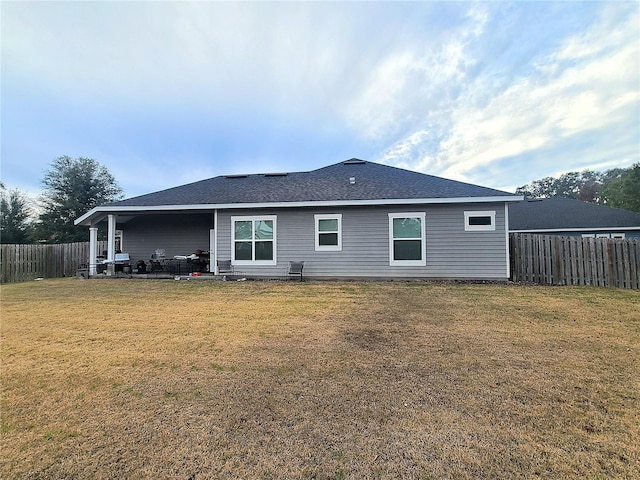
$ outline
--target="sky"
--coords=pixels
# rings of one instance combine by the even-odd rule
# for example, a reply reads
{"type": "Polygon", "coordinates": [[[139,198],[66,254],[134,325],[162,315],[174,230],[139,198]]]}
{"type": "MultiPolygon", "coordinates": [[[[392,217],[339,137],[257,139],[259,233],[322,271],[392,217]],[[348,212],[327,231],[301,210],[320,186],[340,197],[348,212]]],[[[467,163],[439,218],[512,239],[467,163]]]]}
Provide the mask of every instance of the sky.
{"type": "Polygon", "coordinates": [[[537,179],[585,169],[627,168],[640,160],[640,2],[626,2],[144,2],[15,2],[3,0],[0,5],[1,47],[1,178],[6,187],[37,196],[42,179],[55,157],[90,157],[107,166],[128,198],[223,174],[309,171],[354,157],[508,191],[537,179]]]}

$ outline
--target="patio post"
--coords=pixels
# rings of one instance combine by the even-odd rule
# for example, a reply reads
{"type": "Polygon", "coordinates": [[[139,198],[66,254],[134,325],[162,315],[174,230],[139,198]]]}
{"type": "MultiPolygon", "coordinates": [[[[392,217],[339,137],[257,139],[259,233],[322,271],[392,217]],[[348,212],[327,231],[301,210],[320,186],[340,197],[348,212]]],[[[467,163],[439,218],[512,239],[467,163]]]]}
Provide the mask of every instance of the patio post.
{"type": "Polygon", "coordinates": [[[116,219],[116,215],[110,214],[108,217],[108,226],[107,259],[109,262],[108,267],[108,271],[110,275],[115,275],[115,241],[116,219]]]}
{"type": "Polygon", "coordinates": [[[210,271],[213,271],[215,275],[219,275],[218,264],[218,246],[217,242],[218,220],[218,211],[216,208],[214,211],[214,221],[213,244],[213,257],[210,256],[210,271]],[[211,266],[213,265],[213,270],[212,270],[211,266]]]}
{"type": "Polygon", "coordinates": [[[90,227],[89,230],[90,235],[89,250],[89,276],[96,275],[97,253],[97,237],[98,227],[90,227]]]}

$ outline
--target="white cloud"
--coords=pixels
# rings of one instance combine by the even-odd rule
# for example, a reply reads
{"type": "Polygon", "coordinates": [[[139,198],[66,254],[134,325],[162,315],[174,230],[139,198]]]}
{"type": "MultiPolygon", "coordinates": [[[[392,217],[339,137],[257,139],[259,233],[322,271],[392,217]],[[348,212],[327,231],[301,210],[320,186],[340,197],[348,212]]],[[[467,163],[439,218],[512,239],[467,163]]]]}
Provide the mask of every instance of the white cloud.
{"type": "MultiPolygon", "coordinates": [[[[535,71],[517,75],[507,87],[494,92],[487,104],[478,101],[491,82],[491,70],[471,80],[461,95],[444,108],[439,108],[438,113],[444,117],[438,121],[450,124],[447,136],[431,147],[428,153],[424,153],[424,145],[410,132],[389,147],[381,156],[382,161],[472,182],[475,169],[488,167],[505,159],[513,160],[536,151],[550,152],[589,130],[600,140],[588,153],[591,157],[589,163],[583,158],[561,158],[562,161],[578,164],[611,164],[610,151],[619,151],[615,131],[632,128],[638,121],[640,95],[637,88],[640,83],[639,68],[638,12],[612,27],[605,8],[602,19],[582,34],[566,39],[556,51],[533,59],[535,71]]],[[[638,150],[630,151],[628,144],[619,162],[637,160],[638,150]]],[[[560,159],[553,157],[535,159],[553,170],[560,159]]],[[[418,133],[433,121],[433,116],[424,115],[422,128],[417,125],[418,133]]],[[[455,81],[455,77],[448,76],[448,81],[455,81]]],[[[530,163],[522,169],[531,170],[530,163]]],[[[582,152],[578,146],[574,153],[582,152]]]]}
{"type": "Polygon", "coordinates": [[[391,50],[373,67],[370,75],[363,79],[363,87],[356,97],[345,105],[345,116],[354,129],[373,140],[396,135],[431,117],[430,109],[439,110],[447,103],[453,101],[467,79],[467,71],[476,63],[466,50],[467,43],[481,34],[487,18],[486,13],[479,3],[471,7],[466,16],[467,23],[453,26],[440,35],[431,38],[427,35],[420,37],[410,46],[403,50],[391,50]]]}
{"type": "Polygon", "coordinates": [[[308,118],[323,116],[335,124],[378,60],[378,55],[386,50],[384,31],[388,29],[392,39],[400,28],[363,4],[204,2],[86,2],[52,3],[35,10],[32,5],[13,5],[4,13],[7,18],[3,39],[18,39],[3,42],[3,61],[13,74],[38,84],[38,88],[81,105],[116,102],[143,108],[162,104],[165,109],[184,108],[222,111],[261,110],[308,118]],[[382,31],[380,38],[373,31],[382,31]]]}

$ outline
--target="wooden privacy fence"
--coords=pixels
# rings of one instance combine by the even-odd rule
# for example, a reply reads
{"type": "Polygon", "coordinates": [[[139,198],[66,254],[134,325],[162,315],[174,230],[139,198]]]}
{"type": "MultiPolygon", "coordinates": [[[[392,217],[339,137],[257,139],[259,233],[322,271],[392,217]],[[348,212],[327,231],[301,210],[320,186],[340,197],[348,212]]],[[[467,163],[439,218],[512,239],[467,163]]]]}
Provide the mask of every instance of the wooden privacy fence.
{"type": "MultiPolygon", "coordinates": [[[[67,277],[76,275],[76,270],[80,264],[87,264],[89,257],[89,241],[63,244],[40,244],[30,245],[8,244],[0,245],[0,283],[6,283],[32,280],[39,277],[46,278],[67,277]]],[[[98,253],[106,249],[107,241],[98,241],[98,253]]]]}
{"type": "Polygon", "coordinates": [[[587,285],[636,289],[640,289],[640,240],[633,239],[581,238],[582,237],[511,233],[510,238],[511,268],[511,280],[556,285],[587,285]]]}

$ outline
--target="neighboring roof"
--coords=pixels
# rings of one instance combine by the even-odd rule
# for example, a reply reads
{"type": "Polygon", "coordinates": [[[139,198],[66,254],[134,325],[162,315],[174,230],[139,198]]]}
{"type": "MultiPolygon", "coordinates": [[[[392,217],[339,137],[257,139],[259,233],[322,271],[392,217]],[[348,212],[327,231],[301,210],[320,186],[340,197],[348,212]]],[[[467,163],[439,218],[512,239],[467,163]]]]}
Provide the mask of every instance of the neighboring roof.
{"type": "Polygon", "coordinates": [[[530,199],[510,205],[509,210],[509,231],[568,231],[614,229],[640,229],[640,213],[580,201],[575,199],[555,197],[542,199],[530,199]]]}
{"type": "Polygon", "coordinates": [[[343,205],[373,202],[382,203],[395,200],[466,199],[481,201],[518,201],[523,197],[506,192],[357,159],[352,159],[308,172],[300,172],[220,176],[128,199],[98,207],[77,220],[76,224],[85,222],[96,212],[158,209],[166,207],[194,209],[205,206],[230,208],[244,206],[274,206],[278,205],[304,206],[332,202],[343,205]]]}

